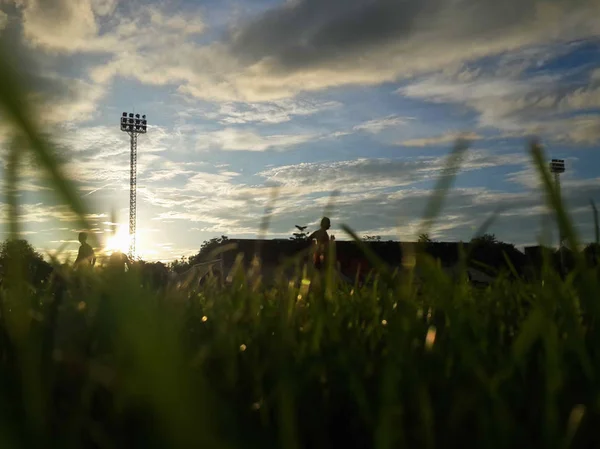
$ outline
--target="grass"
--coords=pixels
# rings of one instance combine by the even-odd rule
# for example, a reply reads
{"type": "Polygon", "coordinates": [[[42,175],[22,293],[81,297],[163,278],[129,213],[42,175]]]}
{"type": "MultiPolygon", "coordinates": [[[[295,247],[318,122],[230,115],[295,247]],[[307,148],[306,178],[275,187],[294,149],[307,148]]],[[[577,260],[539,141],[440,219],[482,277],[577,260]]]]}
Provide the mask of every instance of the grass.
{"type": "Polygon", "coordinates": [[[39,291],[2,291],[2,397],[2,447],[217,447],[221,448],[396,447],[589,447],[596,434],[593,425],[599,413],[598,353],[596,315],[597,271],[589,294],[588,271],[572,273],[566,281],[552,271],[545,273],[543,282],[525,284],[502,279],[483,291],[451,280],[430,259],[418,257],[426,279],[418,291],[407,275],[380,278],[366,288],[346,288],[309,274],[267,290],[239,271],[224,288],[211,282],[199,292],[157,292],[143,286],[138,273],[97,273],[72,277],[62,294],[52,285],[39,291]],[[12,306],[25,303],[27,314],[12,306]]]}
{"type": "MultiPolygon", "coordinates": [[[[434,261],[421,254],[415,255],[424,283],[414,283],[412,265],[393,273],[363,245],[365,254],[378,269],[373,282],[364,287],[338,284],[331,266],[323,276],[301,269],[292,280],[280,279],[274,287],[265,287],[256,272],[234,271],[223,288],[214,281],[198,291],[159,291],[147,286],[136,269],[128,273],[60,271],[45,288],[31,289],[17,254],[11,260],[0,294],[0,445],[4,448],[181,448],[198,447],[221,448],[470,448],[570,448],[597,447],[600,442],[595,424],[600,417],[600,385],[599,272],[576,253],[575,269],[564,278],[546,264],[538,281],[528,283],[501,276],[491,287],[481,290],[449,278],[434,261]]],[[[17,218],[20,151],[25,147],[45,171],[62,200],[69,204],[85,228],[85,206],[64,174],[48,140],[42,136],[24,89],[0,57],[0,103],[19,140],[9,151],[6,180],[12,237],[20,235],[17,218]]],[[[541,148],[532,142],[531,153],[547,194],[547,199],[572,247],[579,241],[546,169],[541,148]]],[[[438,216],[465,148],[460,143],[450,158],[424,220],[425,232],[438,216]]]]}

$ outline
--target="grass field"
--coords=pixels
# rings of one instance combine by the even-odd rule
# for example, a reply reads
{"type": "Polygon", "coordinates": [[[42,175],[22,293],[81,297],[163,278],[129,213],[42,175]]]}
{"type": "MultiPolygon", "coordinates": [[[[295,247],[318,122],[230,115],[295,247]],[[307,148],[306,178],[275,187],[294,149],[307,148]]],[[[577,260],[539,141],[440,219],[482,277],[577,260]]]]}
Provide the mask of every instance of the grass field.
{"type": "Polygon", "coordinates": [[[500,279],[484,291],[449,279],[432,260],[417,258],[425,277],[420,289],[411,283],[410,269],[394,276],[383,269],[372,285],[363,288],[342,286],[332,277],[307,273],[267,291],[254,273],[237,272],[224,287],[213,281],[198,292],[181,291],[159,292],[146,288],[135,269],[128,273],[70,274],[63,291],[53,283],[35,292],[11,277],[2,288],[1,447],[229,447],[233,448],[374,447],[594,447],[600,401],[598,375],[598,271],[583,267],[564,280],[554,271],[545,271],[542,282],[528,283],[500,279]]]}
{"type": "MultiPolygon", "coordinates": [[[[453,448],[562,448],[599,447],[600,440],[596,424],[600,416],[600,292],[598,268],[588,267],[583,257],[576,252],[575,268],[565,279],[547,266],[534,283],[501,277],[488,289],[475,289],[447,277],[436,263],[419,254],[415,256],[424,280],[419,287],[414,283],[412,262],[399,273],[392,273],[365,250],[377,270],[374,282],[365,287],[340,285],[331,266],[322,276],[306,271],[267,290],[260,281],[259,272],[234,272],[224,287],[211,282],[198,292],[154,290],[145,286],[135,269],[127,273],[63,273],[63,279],[32,290],[17,254],[7,268],[0,295],[0,444],[2,448],[190,448],[453,448]]],[[[85,205],[62,172],[49,142],[43,138],[12,72],[1,64],[0,103],[17,136],[7,158],[6,192],[12,237],[20,236],[16,219],[19,163],[25,147],[46,173],[58,195],[80,219],[81,227],[86,229],[85,205]]],[[[541,149],[532,143],[532,159],[541,176],[549,201],[573,249],[580,244],[546,169],[541,149]]],[[[444,197],[466,148],[457,145],[427,209],[424,230],[440,215],[444,197]]]]}

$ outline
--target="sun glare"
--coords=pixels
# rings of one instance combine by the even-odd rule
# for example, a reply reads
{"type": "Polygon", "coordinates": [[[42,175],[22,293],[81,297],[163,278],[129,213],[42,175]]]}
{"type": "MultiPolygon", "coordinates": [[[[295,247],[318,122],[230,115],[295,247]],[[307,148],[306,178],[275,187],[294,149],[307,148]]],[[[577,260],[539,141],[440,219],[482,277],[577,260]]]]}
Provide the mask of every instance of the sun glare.
{"type": "Polygon", "coordinates": [[[128,230],[125,225],[120,225],[116,233],[108,237],[106,244],[105,250],[110,254],[119,251],[123,253],[127,253],[129,249],[129,244],[130,240],[128,230]]]}

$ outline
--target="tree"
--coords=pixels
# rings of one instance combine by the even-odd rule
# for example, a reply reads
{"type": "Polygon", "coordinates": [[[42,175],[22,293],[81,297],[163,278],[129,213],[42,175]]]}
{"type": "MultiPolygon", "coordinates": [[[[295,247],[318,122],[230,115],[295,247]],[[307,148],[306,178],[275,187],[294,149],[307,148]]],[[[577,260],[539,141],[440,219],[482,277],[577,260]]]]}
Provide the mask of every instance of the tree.
{"type": "Polygon", "coordinates": [[[474,237],[471,241],[472,244],[479,245],[488,245],[502,244],[504,243],[499,242],[494,234],[490,234],[486,233],[480,236],[476,237],[474,237]]]}
{"type": "Polygon", "coordinates": [[[476,237],[471,240],[469,249],[470,261],[474,263],[474,267],[488,274],[493,275],[502,270],[510,273],[514,267],[519,273],[526,262],[526,257],[511,244],[499,241],[494,234],[483,234],[480,236],[476,237]],[[507,265],[507,258],[512,266],[507,265]]]}
{"type": "Polygon", "coordinates": [[[13,258],[33,259],[42,260],[42,256],[38,253],[35,250],[26,240],[20,239],[15,240],[7,239],[0,246],[0,260],[7,261],[13,258]]]}
{"type": "Polygon", "coordinates": [[[203,242],[198,253],[195,255],[190,257],[188,263],[188,268],[194,265],[202,262],[207,261],[206,259],[210,254],[213,251],[224,243],[229,241],[228,237],[224,235],[203,242]]]}
{"type": "Polygon", "coordinates": [[[295,226],[298,230],[298,232],[293,233],[291,238],[290,236],[290,240],[303,242],[308,240],[310,234],[306,231],[307,227],[308,226],[303,226],[295,225],[295,226]]]}
{"type": "Polygon", "coordinates": [[[169,268],[173,271],[177,273],[180,273],[185,271],[190,268],[190,264],[189,259],[183,256],[180,259],[176,260],[171,263],[169,268]]]}
{"type": "Polygon", "coordinates": [[[9,268],[14,267],[18,264],[22,265],[26,279],[33,283],[34,286],[39,287],[49,276],[53,269],[51,265],[42,259],[44,258],[24,239],[18,239],[16,240],[6,240],[0,246],[0,263],[4,278],[9,268]]]}

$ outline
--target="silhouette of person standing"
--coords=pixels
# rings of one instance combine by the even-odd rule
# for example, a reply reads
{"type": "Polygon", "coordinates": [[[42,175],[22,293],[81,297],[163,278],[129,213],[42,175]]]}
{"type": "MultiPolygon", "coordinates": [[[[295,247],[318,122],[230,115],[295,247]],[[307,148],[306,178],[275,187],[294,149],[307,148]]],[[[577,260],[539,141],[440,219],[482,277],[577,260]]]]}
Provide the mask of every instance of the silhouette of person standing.
{"type": "Polygon", "coordinates": [[[96,261],[95,253],[93,249],[87,242],[87,233],[81,232],[78,237],[79,242],[81,243],[75,263],[75,268],[81,265],[86,266],[94,266],[96,261]]]}
{"type": "Polygon", "coordinates": [[[317,269],[322,269],[325,265],[325,260],[327,252],[329,241],[329,236],[327,232],[330,229],[331,225],[330,219],[327,217],[323,217],[321,221],[320,228],[309,236],[309,241],[316,241],[316,249],[314,255],[314,264],[317,269]]]}
{"type": "Polygon", "coordinates": [[[114,251],[111,255],[109,259],[108,268],[116,272],[124,272],[126,267],[131,270],[131,264],[128,256],[119,251],[114,251]]]}

